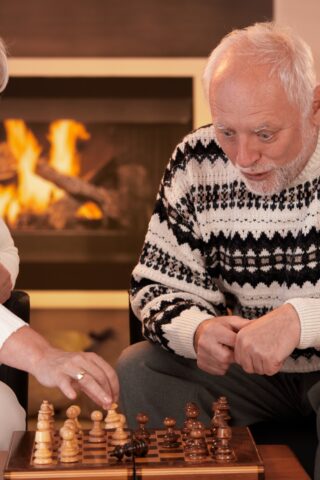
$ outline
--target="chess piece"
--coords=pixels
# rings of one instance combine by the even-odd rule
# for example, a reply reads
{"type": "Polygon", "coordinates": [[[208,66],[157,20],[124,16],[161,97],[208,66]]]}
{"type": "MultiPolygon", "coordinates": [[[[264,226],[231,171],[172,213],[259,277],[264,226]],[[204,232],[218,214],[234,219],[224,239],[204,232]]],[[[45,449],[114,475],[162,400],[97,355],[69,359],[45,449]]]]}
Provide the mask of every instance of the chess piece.
{"type": "Polygon", "coordinates": [[[77,405],[72,405],[66,410],[66,414],[67,418],[73,421],[75,425],[76,429],[76,434],[82,434],[82,429],[80,424],[78,420],[78,416],[80,415],[81,411],[80,407],[77,405]]]}
{"type": "Polygon", "coordinates": [[[116,446],[113,452],[109,453],[111,457],[115,457],[120,461],[121,461],[124,455],[128,457],[132,456],[137,457],[144,457],[148,452],[148,442],[147,442],[143,440],[138,440],[134,439],[122,446],[116,446]]]}
{"type": "Polygon", "coordinates": [[[200,411],[198,406],[193,402],[188,402],[185,406],[184,412],[185,410],[186,419],[183,426],[182,433],[182,439],[185,441],[188,437],[191,430],[193,426],[197,421],[200,411]]]}
{"type": "Polygon", "coordinates": [[[166,431],[163,438],[163,442],[161,446],[168,449],[173,449],[179,447],[180,443],[178,442],[179,434],[177,434],[174,430],[174,428],[176,424],[176,420],[172,418],[168,417],[166,417],[163,422],[164,426],[166,427],[166,431]]]}
{"type": "Polygon", "coordinates": [[[124,415],[117,412],[118,405],[116,403],[112,403],[111,408],[109,409],[107,414],[105,418],[105,429],[108,430],[116,429],[118,427],[124,427],[126,422],[125,416],[124,415]]]}
{"type": "Polygon", "coordinates": [[[235,455],[234,450],[230,446],[230,441],[232,437],[232,431],[230,426],[223,424],[218,427],[217,432],[217,445],[215,451],[214,459],[219,463],[227,463],[235,461],[235,455]]]}
{"type": "Polygon", "coordinates": [[[221,413],[223,417],[227,424],[231,418],[230,415],[230,407],[227,398],[228,397],[222,396],[218,398],[217,404],[217,408],[221,413]]]}
{"type": "Polygon", "coordinates": [[[189,438],[185,446],[185,457],[186,461],[191,462],[203,462],[207,458],[208,454],[208,450],[206,445],[205,434],[205,430],[199,424],[197,427],[196,423],[191,430],[189,434],[189,438]]]}
{"type": "Polygon", "coordinates": [[[88,441],[92,443],[101,443],[105,441],[105,432],[101,424],[103,419],[103,415],[101,411],[96,410],[91,413],[91,419],[93,422],[93,426],[91,430],[89,432],[89,436],[88,441]]]}
{"type": "Polygon", "coordinates": [[[111,437],[110,444],[114,446],[122,446],[128,443],[128,438],[129,438],[128,434],[124,429],[122,426],[116,428],[111,437]]]}
{"type": "Polygon", "coordinates": [[[51,413],[50,424],[50,428],[52,436],[52,439],[54,439],[55,427],[55,421],[54,417],[55,413],[53,404],[51,403],[49,403],[49,408],[51,413]]]}
{"type": "Polygon", "coordinates": [[[76,431],[76,427],[75,423],[73,419],[66,419],[62,428],[67,428],[71,429],[74,434],[72,441],[73,442],[74,450],[78,453],[80,449],[77,435],[76,431]]]}
{"type": "Polygon", "coordinates": [[[222,413],[219,408],[219,403],[214,401],[213,405],[213,409],[214,415],[211,421],[211,429],[212,435],[210,451],[213,455],[215,455],[215,451],[217,444],[217,430],[219,426],[224,424],[226,423],[223,417],[222,413]]]}
{"type": "Polygon", "coordinates": [[[60,435],[62,439],[60,450],[60,462],[65,463],[71,463],[79,461],[78,452],[74,445],[74,441],[75,433],[72,429],[66,427],[60,428],[60,435]]]}
{"type": "Polygon", "coordinates": [[[33,463],[36,465],[43,465],[52,464],[52,458],[53,454],[52,449],[52,440],[49,420],[39,420],[37,423],[37,429],[35,435],[35,448],[34,459],[33,463]]]}
{"type": "Polygon", "coordinates": [[[44,400],[41,404],[38,414],[37,420],[40,421],[42,420],[50,422],[52,417],[52,410],[48,401],[46,400],[44,400]]]}
{"type": "Polygon", "coordinates": [[[138,413],[136,417],[136,419],[139,425],[139,427],[134,433],[134,437],[138,440],[143,440],[147,442],[149,442],[150,436],[150,432],[146,429],[146,425],[149,420],[149,418],[146,414],[142,413],[138,413]]]}

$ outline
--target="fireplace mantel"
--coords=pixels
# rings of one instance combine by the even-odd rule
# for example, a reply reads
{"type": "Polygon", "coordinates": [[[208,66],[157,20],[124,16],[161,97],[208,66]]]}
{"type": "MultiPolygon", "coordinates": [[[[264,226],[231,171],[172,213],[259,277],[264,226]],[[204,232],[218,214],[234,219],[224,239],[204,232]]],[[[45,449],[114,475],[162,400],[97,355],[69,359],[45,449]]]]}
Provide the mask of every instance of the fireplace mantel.
{"type": "Polygon", "coordinates": [[[37,58],[15,57],[9,59],[9,66],[10,76],[17,77],[34,77],[38,76],[49,77],[75,77],[79,76],[96,77],[188,77],[193,79],[193,127],[196,128],[210,122],[210,116],[202,88],[202,74],[207,58],[110,58],[37,58]]]}

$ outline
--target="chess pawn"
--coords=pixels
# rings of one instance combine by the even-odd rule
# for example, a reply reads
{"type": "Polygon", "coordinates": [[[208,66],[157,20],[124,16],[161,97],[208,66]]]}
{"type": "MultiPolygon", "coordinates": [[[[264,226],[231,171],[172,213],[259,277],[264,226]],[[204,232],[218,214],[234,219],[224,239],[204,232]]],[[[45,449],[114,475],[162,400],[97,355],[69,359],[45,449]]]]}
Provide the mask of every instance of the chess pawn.
{"type": "Polygon", "coordinates": [[[81,411],[80,407],[77,405],[72,405],[66,410],[66,414],[67,418],[73,421],[75,425],[77,434],[82,434],[82,429],[80,424],[78,420],[78,416],[80,415],[81,411]]]}
{"type": "Polygon", "coordinates": [[[225,424],[218,427],[217,432],[217,444],[214,457],[217,463],[226,463],[235,461],[235,455],[234,451],[230,446],[230,441],[232,437],[232,432],[231,427],[225,424]]]}
{"type": "Polygon", "coordinates": [[[179,447],[180,443],[178,441],[179,436],[174,430],[174,428],[176,424],[176,420],[172,418],[168,417],[166,417],[163,422],[165,427],[166,427],[166,433],[164,434],[162,446],[164,448],[173,449],[179,447]]]}
{"type": "Polygon", "coordinates": [[[134,433],[134,435],[137,440],[143,440],[147,442],[149,442],[150,436],[150,432],[146,429],[146,425],[149,420],[149,418],[146,414],[142,413],[138,413],[136,417],[136,421],[138,422],[139,426],[139,427],[134,433]]]}
{"type": "Polygon", "coordinates": [[[37,429],[35,435],[35,448],[34,459],[33,463],[37,465],[44,465],[52,463],[52,454],[53,456],[52,447],[52,442],[51,433],[50,429],[49,422],[45,420],[39,420],[37,423],[37,429]]]}
{"type": "Polygon", "coordinates": [[[93,426],[91,430],[89,432],[89,442],[94,443],[101,443],[105,441],[105,433],[101,425],[103,419],[103,415],[101,411],[96,410],[91,413],[91,419],[93,422],[93,426]]]}
{"type": "Polygon", "coordinates": [[[77,438],[76,427],[75,422],[71,419],[67,419],[64,423],[62,428],[67,428],[73,431],[74,435],[73,438],[72,442],[73,441],[74,448],[77,452],[78,453],[80,449],[79,447],[78,436],[77,438]]]}
{"type": "Polygon", "coordinates": [[[116,428],[111,437],[111,439],[110,444],[114,446],[122,446],[128,443],[128,433],[124,430],[122,426],[116,428]]]}
{"type": "Polygon", "coordinates": [[[60,434],[62,441],[60,451],[60,462],[65,463],[73,463],[79,461],[78,452],[75,448],[73,439],[74,441],[75,432],[67,427],[60,428],[60,434]]]}
{"type": "Polygon", "coordinates": [[[185,447],[185,457],[186,461],[193,462],[201,462],[205,460],[208,456],[208,452],[205,439],[205,433],[203,428],[193,428],[190,432],[188,441],[185,447]]]}

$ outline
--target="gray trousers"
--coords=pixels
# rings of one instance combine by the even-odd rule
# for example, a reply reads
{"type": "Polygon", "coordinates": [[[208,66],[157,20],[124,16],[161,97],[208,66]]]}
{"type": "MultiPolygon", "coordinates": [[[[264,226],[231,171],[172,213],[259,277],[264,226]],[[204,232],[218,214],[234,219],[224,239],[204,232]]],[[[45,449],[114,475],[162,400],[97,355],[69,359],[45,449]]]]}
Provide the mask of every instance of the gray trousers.
{"type": "MultiPolygon", "coordinates": [[[[165,416],[175,417],[178,427],[182,426],[185,419],[184,408],[187,401],[195,401],[201,409],[200,419],[208,425],[212,416],[212,402],[222,395],[227,396],[230,406],[230,412],[234,425],[248,425],[262,421],[292,419],[310,414],[313,410],[317,413],[318,431],[319,437],[320,421],[320,372],[304,373],[279,373],[273,376],[264,376],[246,373],[237,365],[232,365],[224,376],[211,375],[199,369],[195,361],[172,354],[159,347],[148,342],[140,342],[124,350],[119,359],[117,366],[121,390],[120,404],[122,411],[126,414],[129,428],[137,428],[135,417],[137,413],[142,411],[148,415],[150,419],[148,425],[152,428],[160,427],[165,416]]],[[[320,480],[320,453],[318,448],[316,459],[316,468],[315,479],[320,480]]]]}

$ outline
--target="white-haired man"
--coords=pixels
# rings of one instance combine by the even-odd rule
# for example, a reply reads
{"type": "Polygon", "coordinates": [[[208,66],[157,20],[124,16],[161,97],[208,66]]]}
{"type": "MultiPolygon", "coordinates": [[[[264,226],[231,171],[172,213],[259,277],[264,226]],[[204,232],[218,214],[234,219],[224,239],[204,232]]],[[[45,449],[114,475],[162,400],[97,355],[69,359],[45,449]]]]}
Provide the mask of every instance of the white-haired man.
{"type": "Polygon", "coordinates": [[[183,408],[186,401],[196,400],[209,418],[213,399],[223,394],[229,398],[232,416],[236,424],[249,424],[274,418],[286,418],[317,411],[320,400],[320,268],[320,147],[319,136],[320,114],[320,88],[316,84],[312,55],[308,46],[290,31],[267,22],[233,32],[224,38],[210,56],[204,75],[204,81],[212,116],[212,124],[192,132],[177,147],[164,175],[140,259],[132,278],[131,301],[134,312],[142,320],[144,336],[150,341],[134,345],[124,352],[118,364],[123,406],[131,422],[136,411],[144,409],[154,425],[167,415],[174,416],[181,423],[184,415],[183,408]],[[232,314],[227,306],[232,298],[232,314]]]}
{"type": "MultiPolygon", "coordinates": [[[[117,398],[119,388],[117,376],[113,368],[100,357],[94,353],[88,352],[66,352],[53,347],[41,336],[20,319],[0,304],[0,362],[28,372],[34,375],[41,384],[50,387],[58,387],[70,399],[76,399],[77,391],[81,390],[99,405],[106,409],[117,398]]],[[[8,448],[13,430],[24,430],[26,413],[20,405],[13,391],[4,383],[0,381],[0,451],[8,448]]],[[[7,300],[14,285],[18,273],[19,261],[18,253],[9,231],[4,222],[0,218],[0,302],[7,300]]],[[[4,44],[0,38],[0,92],[4,90],[8,80],[8,73],[6,53],[4,44]]]]}

